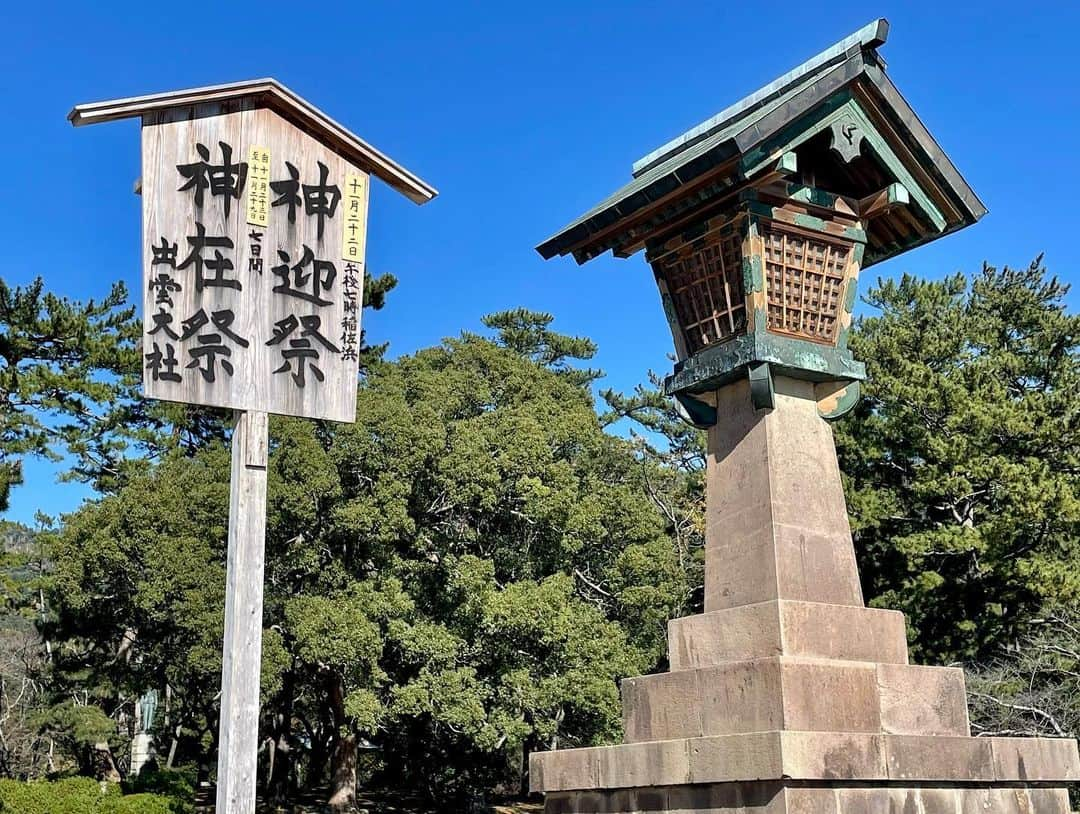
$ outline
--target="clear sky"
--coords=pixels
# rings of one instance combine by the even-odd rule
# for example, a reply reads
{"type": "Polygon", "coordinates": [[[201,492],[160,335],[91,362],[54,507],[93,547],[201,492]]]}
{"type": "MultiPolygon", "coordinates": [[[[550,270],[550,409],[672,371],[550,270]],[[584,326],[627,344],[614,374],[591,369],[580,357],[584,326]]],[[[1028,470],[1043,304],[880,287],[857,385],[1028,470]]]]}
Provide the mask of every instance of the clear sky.
{"type": "MultiPolygon", "coordinates": [[[[485,313],[520,305],[556,314],[555,328],[595,338],[607,385],[629,390],[652,369],[667,371],[671,340],[644,260],[602,257],[579,269],[570,258],[543,262],[532,248],[628,180],[631,162],[881,15],[893,24],[882,52],[894,81],[991,211],[973,228],[871,269],[863,278],[912,272],[930,277],[991,263],[1021,265],[1043,250],[1050,268],[1068,281],[1077,267],[1075,168],[1080,100],[1075,35],[1080,5],[1069,3],[932,2],[726,3],[562,2],[160,3],[144,2],[5,3],[0,13],[2,100],[3,276],[17,285],[42,274],[53,291],[74,297],[101,296],[117,278],[139,291],[140,204],[131,187],[139,174],[139,123],[134,120],[75,130],[64,117],[78,103],[272,75],[438,188],[441,197],[421,208],[376,183],[371,202],[368,259],[372,272],[393,272],[401,280],[383,312],[365,317],[371,342],[389,341],[394,356],[474,328],[485,313]]],[[[38,508],[53,513],[73,509],[87,492],[76,485],[57,485],[55,467],[29,461],[26,484],[13,492],[10,519],[29,521],[38,508]]]]}

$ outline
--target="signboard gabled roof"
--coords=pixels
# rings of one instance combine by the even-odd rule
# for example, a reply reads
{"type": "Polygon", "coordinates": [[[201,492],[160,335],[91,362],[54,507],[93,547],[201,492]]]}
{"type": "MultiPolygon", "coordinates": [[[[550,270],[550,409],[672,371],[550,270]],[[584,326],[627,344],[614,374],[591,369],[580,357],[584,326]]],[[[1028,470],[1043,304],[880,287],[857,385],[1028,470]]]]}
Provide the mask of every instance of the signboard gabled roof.
{"type": "Polygon", "coordinates": [[[67,116],[74,126],[79,126],[139,116],[150,113],[211,103],[226,103],[250,99],[258,105],[270,108],[303,129],[315,138],[329,145],[354,164],[370,172],[417,204],[424,204],[437,196],[437,190],[292,91],[272,78],[259,79],[78,105],[67,116]]]}

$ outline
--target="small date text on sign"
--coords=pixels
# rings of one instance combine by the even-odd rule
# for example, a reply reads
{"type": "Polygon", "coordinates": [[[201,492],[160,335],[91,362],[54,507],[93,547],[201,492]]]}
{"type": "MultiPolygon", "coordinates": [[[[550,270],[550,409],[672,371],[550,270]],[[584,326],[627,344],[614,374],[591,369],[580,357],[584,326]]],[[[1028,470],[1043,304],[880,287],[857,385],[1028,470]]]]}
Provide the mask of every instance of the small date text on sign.
{"type": "Polygon", "coordinates": [[[148,124],[143,127],[144,393],[149,397],[203,405],[348,422],[354,421],[369,181],[368,175],[267,108],[220,115],[148,124]]]}

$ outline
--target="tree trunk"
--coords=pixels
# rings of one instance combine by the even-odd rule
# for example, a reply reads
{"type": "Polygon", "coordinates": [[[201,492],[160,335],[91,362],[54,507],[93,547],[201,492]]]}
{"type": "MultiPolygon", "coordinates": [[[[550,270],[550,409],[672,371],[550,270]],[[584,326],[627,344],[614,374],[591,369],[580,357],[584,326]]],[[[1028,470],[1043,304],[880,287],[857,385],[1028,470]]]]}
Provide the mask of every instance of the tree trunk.
{"type": "Polygon", "coordinates": [[[552,733],[548,746],[548,751],[554,751],[558,748],[559,736],[559,729],[565,717],[565,708],[560,706],[556,712],[554,719],[555,726],[552,733]]]}
{"type": "Polygon", "coordinates": [[[175,728],[168,753],[166,768],[171,770],[173,767],[176,754],[181,733],[181,727],[179,723],[175,728]]]}
{"type": "Polygon", "coordinates": [[[327,803],[331,810],[337,812],[351,811],[355,808],[356,800],[357,741],[354,732],[344,736],[339,736],[335,745],[332,761],[331,794],[327,803]]]}
{"type": "Polygon", "coordinates": [[[339,676],[331,676],[328,681],[328,699],[334,727],[334,745],[331,760],[331,791],[328,803],[331,811],[340,812],[350,811],[355,808],[356,798],[357,736],[349,727],[344,708],[345,691],[343,682],[339,676]]]}
{"type": "Polygon", "coordinates": [[[208,726],[199,728],[197,742],[201,744],[209,737],[211,744],[209,749],[200,748],[198,752],[197,765],[197,783],[201,784],[210,781],[216,768],[216,759],[219,743],[218,717],[215,710],[204,712],[203,717],[208,726]]]}
{"type": "Polygon", "coordinates": [[[293,684],[291,671],[287,671],[284,678],[282,691],[279,697],[279,711],[274,717],[270,748],[271,760],[267,780],[267,787],[270,798],[279,804],[287,802],[291,795],[293,772],[291,743],[293,716],[293,684]]]}
{"type": "Polygon", "coordinates": [[[107,742],[100,742],[93,745],[91,758],[95,777],[100,780],[104,780],[117,783],[121,782],[121,776],[110,748],[107,742]]]}
{"type": "Polygon", "coordinates": [[[270,770],[268,787],[271,798],[278,802],[285,803],[290,797],[291,792],[292,764],[292,754],[289,733],[282,732],[271,744],[272,748],[273,762],[270,770]]]}
{"type": "Polygon", "coordinates": [[[321,785],[326,776],[326,769],[328,761],[329,746],[324,727],[319,726],[311,737],[311,746],[308,759],[306,762],[307,770],[302,782],[303,788],[309,788],[321,785]]]}
{"type": "Polygon", "coordinates": [[[520,797],[526,797],[530,794],[529,781],[529,762],[528,757],[532,750],[532,740],[530,739],[521,743],[515,756],[516,762],[516,774],[517,784],[516,795],[520,797]]]}

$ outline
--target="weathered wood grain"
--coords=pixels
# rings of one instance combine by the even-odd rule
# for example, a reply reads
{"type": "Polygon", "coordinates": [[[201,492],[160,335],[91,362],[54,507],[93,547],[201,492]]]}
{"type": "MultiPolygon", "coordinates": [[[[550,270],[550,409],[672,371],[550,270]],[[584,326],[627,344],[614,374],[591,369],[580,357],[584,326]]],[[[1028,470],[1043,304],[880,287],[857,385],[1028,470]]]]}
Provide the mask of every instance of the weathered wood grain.
{"type": "MultiPolygon", "coordinates": [[[[350,422],[354,419],[358,360],[343,347],[345,263],[342,259],[345,187],[348,174],[368,179],[367,174],[266,107],[208,116],[202,107],[188,113],[171,111],[143,125],[143,138],[144,372],[144,393],[149,397],[195,404],[350,422]],[[267,227],[248,225],[245,193],[231,200],[227,217],[223,197],[204,190],[202,207],[196,205],[192,190],[178,191],[186,181],[176,166],[200,161],[197,144],[209,149],[211,165],[222,161],[222,142],[232,148],[232,163],[246,162],[252,146],[266,148],[270,152],[271,182],[291,179],[286,161],[296,168],[301,186],[294,221],[289,221],[287,205],[271,207],[267,227]],[[234,266],[223,275],[242,288],[210,287],[196,290],[195,260],[184,269],[199,223],[207,238],[228,237],[233,247],[219,249],[234,266]],[[337,186],[340,197],[319,236],[317,215],[306,213],[304,185],[319,185],[321,164],[327,168],[326,185],[337,186]],[[201,311],[207,316],[232,311],[231,331],[249,344],[243,348],[210,323],[186,339],[167,336],[166,328],[183,338],[183,323],[201,311]],[[202,336],[217,333],[231,355],[217,358],[212,382],[192,364],[202,336]],[[334,277],[317,296],[329,304],[317,304],[275,289],[288,283],[313,295],[314,260],[331,262],[334,277]],[[155,342],[163,355],[170,344],[179,363],[172,369],[182,377],[179,383],[154,375],[150,365],[155,342]],[[182,288],[170,294],[171,304],[159,303],[153,283],[159,274],[168,273],[182,288]],[[163,240],[176,247],[176,268],[154,263],[154,247],[163,240]],[[318,353],[318,359],[284,357],[295,341],[318,353]],[[278,343],[266,344],[294,319],[298,324],[278,343]],[[292,270],[303,259],[306,246],[315,258],[297,273],[292,270]],[[172,321],[155,333],[154,314],[172,321]],[[259,235],[260,257],[255,258],[253,233],[259,235]],[[223,359],[234,367],[230,375],[222,364],[223,359]],[[255,270],[252,261],[262,259],[261,271],[255,270]]],[[[362,297],[363,257],[355,266],[362,297]]],[[[218,249],[210,246],[202,251],[203,259],[212,259],[218,249]]],[[[366,232],[366,193],[361,224],[366,232]]],[[[271,192],[271,201],[282,196],[271,192]]]]}
{"type": "Polygon", "coordinates": [[[225,620],[223,643],[222,681],[216,810],[233,814],[247,814],[254,811],[257,765],[266,505],[268,417],[265,412],[238,412],[232,444],[232,456],[225,620]]]}

